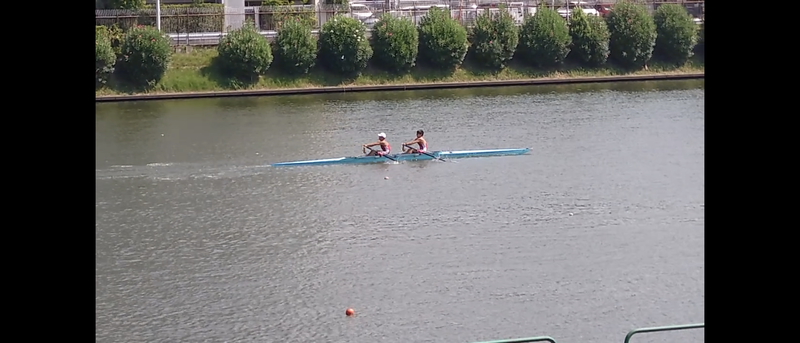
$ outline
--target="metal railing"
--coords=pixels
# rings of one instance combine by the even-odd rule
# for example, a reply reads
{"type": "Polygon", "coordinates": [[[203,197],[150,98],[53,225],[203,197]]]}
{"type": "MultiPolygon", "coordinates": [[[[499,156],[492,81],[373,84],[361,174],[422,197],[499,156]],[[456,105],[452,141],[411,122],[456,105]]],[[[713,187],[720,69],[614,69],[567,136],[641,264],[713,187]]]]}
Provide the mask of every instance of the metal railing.
{"type": "Polygon", "coordinates": [[[671,331],[691,329],[700,328],[704,328],[704,323],[700,323],[696,324],[676,325],[671,326],[667,326],[644,328],[639,328],[631,331],[627,334],[625,338],[624,343],[629,343],[632,336],[639,333],[657,332],[666,331],[671,331]]]}
{"type": "Polygon", "coordinates": [[[544,342],[544,341],[552,343],[558,343],[552,337],[546,336],[538,336],[540,337],[519,338],[515,339],[497,340],[481,342],[475,342],[478,343],[519,343],[540,342],[544,342]]]}
{"type": "MultiPolygon", "coordinates": [[[[631,331],[625,336],[624,343],[630,343],[631,338],[636,334],[643,333],[667,331],[688,330],[686,329],[704,328],[704,323],[677,325],[654,327],[638,328],[631,331]]],[[[537,337],[521,338],[475,342],[473,343],[517,343],[540,342],[546,341],[552,343],[557,343],[555,339],[549,336],[539,336],[537,337]]]]}

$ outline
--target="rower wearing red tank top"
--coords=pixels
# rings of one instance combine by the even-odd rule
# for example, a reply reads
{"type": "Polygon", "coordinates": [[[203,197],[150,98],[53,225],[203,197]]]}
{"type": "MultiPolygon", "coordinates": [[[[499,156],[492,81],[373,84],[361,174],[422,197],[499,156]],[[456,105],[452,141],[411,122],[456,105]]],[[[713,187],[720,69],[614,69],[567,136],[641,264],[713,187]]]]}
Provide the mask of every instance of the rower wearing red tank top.
{"type": "Polygon", "coordinates": [[[380,146],[380,150],[372,150],[366,156],[382,156],[387,155],[391,153],[391,148],[389,143],[386,139],[386,134],[382,132],[378,136],[378,141],[374,143],[366,144],[362,145],[363,148],[369,148],[375,146],[380,146]]]}
{"type": "Polygon", "coordinates": [[[403,153],[421,153],[428,152],[428,148],[427,141],[423,137],[425,132],[421,129],[416,131],[416,136],[417,138],[409,142],[403,143],[403,146],[408,148],[403,153]],[[418,148],[414,148],[409,145],[417,143],[418,148]]]}

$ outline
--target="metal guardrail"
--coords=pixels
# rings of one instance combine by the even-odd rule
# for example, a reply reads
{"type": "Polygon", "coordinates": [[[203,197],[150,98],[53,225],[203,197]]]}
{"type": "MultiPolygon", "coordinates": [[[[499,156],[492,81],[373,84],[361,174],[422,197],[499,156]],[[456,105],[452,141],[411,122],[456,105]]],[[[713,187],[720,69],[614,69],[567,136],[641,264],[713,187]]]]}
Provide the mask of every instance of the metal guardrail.
{"type": "Polygon", "coordinates": [[[633,330],[628,333],[625,338],[624,343],[628,343],[633,335],[640,333],[668,331],[682,330],[698,328],[704,328],[704,323],[697,324],[677,325],[670,326],[666,326],[645,328],[641,328],[633,330]]]}
{"type": "MultiPolygon", "coordinates": [[[[167,34],[170,38],[172,45],[179,45],[186,46],[184,45],[197,46],[213,46],[218,45],[220,41],[227,33],[217,32],[207,32],[203,33],[171,33],[167,34]]],[[[266,31],[260,31],[260,34],[266,38],[271,40],[277,37],[277,31],[271,30],[266,31]]],[[[371,30],[366,30],[365,37],[370,38],[371,34],[371,30]]],[[[312,35],[317,36],[320,30],[312,30],[312,35]]]]}
{"type": "Polygon", "coordinates": [[[481,342],[475,342],[478,343],[520,343],[537,342],[541,342],[546,341],[552,343],[558,343],[552,337],[546,336],[538,336],[540,337],[519,338],[515,339],[497,340],[481,342]]]}
{"type": "MultiPolygon", "coordinates": [[[[627,334],[623,343],[629,343],[632,336],[639,333],[685,330],[687,329],[704,328],[704,323],[677,325],[655,327],[641,328],[634,329],[627,334]]],[[[540,336],[536,337],[522,338],[499,340],[496,340],[480,342],[473,342],[476,343],[517,343],[540,342],[546,341],[552,343],[557,343],[555,339],[549,336],[540,336]]]]}
{"type": "MultiPolygon", "coordinates": [[[[169,33],[168,35],[173,45],[205,46],[213,46],[218,45],[221,40],[227,33],[219,32],[205,32],[201,33],[169,33]]],[[[260,31],[261,35],[268,39],[274,39],[277,35],[277,31],[260,31]]],[[[319,30],[313,30],[312,34],[317,34],[319,30]]]]}

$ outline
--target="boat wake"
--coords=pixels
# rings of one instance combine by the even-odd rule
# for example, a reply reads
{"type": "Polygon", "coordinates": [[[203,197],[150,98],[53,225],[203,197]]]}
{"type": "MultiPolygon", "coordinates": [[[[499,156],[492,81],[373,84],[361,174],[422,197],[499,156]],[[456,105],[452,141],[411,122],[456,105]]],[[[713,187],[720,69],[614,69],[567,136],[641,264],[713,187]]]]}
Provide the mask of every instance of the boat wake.
{"type": "Polygon", "coordinates": [[[252,165],[238,166],[224,165],[210,166],[206,164],[155,163],[149,163],[145,165],[113,165],[106,168],[96,169],[96,180],[142,179],[148,179],[154,181],[165,181],[225,179],[253,176],[265,173],[268,169],[269,165],[252,165]]]}

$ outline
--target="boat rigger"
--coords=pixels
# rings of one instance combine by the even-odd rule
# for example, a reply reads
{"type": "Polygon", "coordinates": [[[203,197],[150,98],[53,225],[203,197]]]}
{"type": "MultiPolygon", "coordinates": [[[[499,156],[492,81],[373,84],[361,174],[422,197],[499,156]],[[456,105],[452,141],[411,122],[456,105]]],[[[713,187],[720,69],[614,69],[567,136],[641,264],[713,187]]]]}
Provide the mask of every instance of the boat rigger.
{"type": "Polygon", "coordinates": [[[382,163],[396,161],[415,161],[439,159],[445,160],[449,159],[479,157],[521,155],[530,151],[530,148],[516,148],[514,149],[495,149],[473,150],[449,151],[436,151],[420,154],[416,153],[410,154],[391,154],[384,156],[359,156],[345,157],[326,159],[310,160],[290,162],[284,162],[271,164],[271,166],[323,165],[340,164],[377,163],[382,163]]]}

